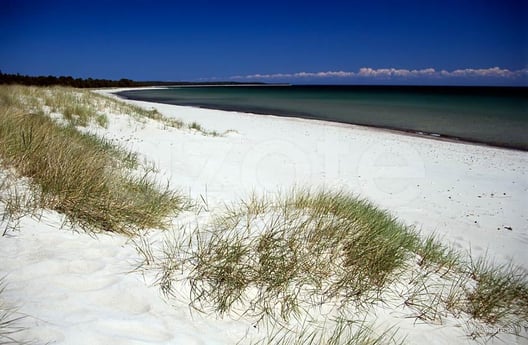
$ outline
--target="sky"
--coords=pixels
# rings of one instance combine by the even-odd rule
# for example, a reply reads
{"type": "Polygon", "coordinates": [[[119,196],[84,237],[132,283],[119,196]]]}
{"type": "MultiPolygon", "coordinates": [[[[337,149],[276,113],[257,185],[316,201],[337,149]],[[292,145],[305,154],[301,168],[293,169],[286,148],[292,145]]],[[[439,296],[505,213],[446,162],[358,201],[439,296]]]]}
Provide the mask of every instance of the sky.
{"type": "Polygon", "coordinates": [[[121,1],[47,0],[0,0],[0,70],[4,73],[19,73],[25,75],[59,75],[88,78],[176,81],[223,81],[355,84],[528,85],[528,0],[441,0],[287,1],[227,1],[158,1],[136,0],[121,1]]]}

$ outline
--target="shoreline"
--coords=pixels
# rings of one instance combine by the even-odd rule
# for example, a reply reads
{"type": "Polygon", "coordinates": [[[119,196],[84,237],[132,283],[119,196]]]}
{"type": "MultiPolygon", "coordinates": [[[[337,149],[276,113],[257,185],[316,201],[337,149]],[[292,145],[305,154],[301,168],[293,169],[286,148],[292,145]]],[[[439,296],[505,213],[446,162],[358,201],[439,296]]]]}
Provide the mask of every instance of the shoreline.
{"type": "Polygon", "coordinates": [[[145,88],[131,88],[125,90],[121,89],[110,92],[123,100],[129,100],[172,105],[202,109],[216,110],[241,113],[289,118],[294,118],[313,121],[320,121],[345,125],[357,126],[367,128],[388,131],[396,134],[414,136],[423,138],[462,144],[468,144],[524,152],[528,152],[528,146],[514,146],[496,142],[488,142],[480,140],[418,130],[397,128],[393,126],[385,126],[356,123],[352,123],[329,118],[325,119],[305,113],[293,111],[288,111],[277,109],[261,109],[257,107],[251,107],[224,105],[205,105],[196,103],[194,104],[165,101],[153,98],[145,97],[131,97],[124,92],[134,90],[140,90],[145,88]]]}
{"type": "MultiPolygon", "coordinates": [[[[473,254],[484,256],[493,243],[501,243],[505,237],[520,237],[516,241],[504,243],[507,251],[499,250],[497,259],[505,263],[517,256],[514,261],[528,268],[519,258],[526,257],[523,243],[528,243],[527,218],[521,215],[522,206],[527,200],[524,194],[528,189],[525,176],[528,165],[528,152],[524,151],[382,128],[321,120],[271,115],[261,116],[255,114],[185,106],[156,102],[124,100],[146,108],[156,109],[163,114],[189,122],[196,121],[207,128],[222,131],[233,129],[238,133],[220,140],[227,151],[218,157],[202,148],[195,164],[206,168],[214,167],[215,173],[200,173],[201,185],[196,185],[194,189],[203,192],[207,183],[210,198],[222,203],[227,200],[236,200],[254,190],[265,194],[283,190],[289,186],[340,186],[372,201],[379,206],[386,209],[410,226],[416,226],[428,234],[437,233],[450,243],[459,243],[462,238],[471,244],[473,254]],[[284,160],[279,170],[290,171],[291,176],[285,175],[273,168],[279,158],[284,160]],[[212,193],[217,175],[220,182],[217,196],[212,193]],[[503,231],[511,227],[514,233],[503,231]]],[[[176,154],[186,155],[193,145],[185,144],[176,154]]],[[[202,147],[203,139],[196,138],[196,144],[202,147]]]]}

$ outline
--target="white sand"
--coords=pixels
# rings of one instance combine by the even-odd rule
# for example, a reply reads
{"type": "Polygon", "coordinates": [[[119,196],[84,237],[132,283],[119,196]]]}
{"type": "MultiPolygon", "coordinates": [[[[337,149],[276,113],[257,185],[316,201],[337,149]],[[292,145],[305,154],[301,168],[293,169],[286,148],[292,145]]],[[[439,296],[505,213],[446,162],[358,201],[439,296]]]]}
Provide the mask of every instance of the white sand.
{"type": "MultiPolygon", "coordinates": [[[[138,122],[125,115],[111,115],[108,129],[92,129],[139,153],[159,169],[161,177],[198,200],[203,197],[212,209],[247,196],[253,191],[263,195],[296,186],[322,187],[346,190],[360,195],[387,209],[407,224],[414,225],[425,234],[436,233],[447,242],[475,257],[486,255],[498,263],[514,262],[528,270],[528,153],[524,152],[428,139],[361,127],[316,121],[210,110],[133,101],[129,102],[150,108],[154,107],[167,116],[198,123],[208,130],[236,130],[223,137],[208,137],[192,130],[168,128],[155,121],[138,122]]],[[[133,245],[119,235],[101,235],[95,238],[60,227],[62,218],[54,212],[46,212],[41,220],[23,219],[20,230],[0,238],[0,276],[6,276],[7,288],[3,296],[28,317],[20,323],[29,329],[18,336],[24,339],[56,344],[233,344],[247,333],[256,332],[247,320],[224,320],[190,311],[186,301],[164,300],[158,288],[151,285],[153,278],[132,271],[139,259],[133,245]]],[[[402,319],[400,324],[409,344],[470,344],[462,329],[448,322],[439,326],[415,324],[412,319],[402,319]]],[[[381,321],[389,326],[395,322],[390,315],[383,315],[381,321]]],[[[199,221],[193,215],[185,214],[178,221],[199,221]]],[[[506,343],[522,341],[505,335],[506,343]]]]}

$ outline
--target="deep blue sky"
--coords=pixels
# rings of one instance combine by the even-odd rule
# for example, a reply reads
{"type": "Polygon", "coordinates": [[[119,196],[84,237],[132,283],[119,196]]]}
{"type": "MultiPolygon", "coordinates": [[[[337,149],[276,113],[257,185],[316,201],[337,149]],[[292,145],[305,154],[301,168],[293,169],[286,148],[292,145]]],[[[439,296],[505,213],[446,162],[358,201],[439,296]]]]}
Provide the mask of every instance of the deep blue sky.
{"type": "Polygon", "coordinates": [[[485,84],[528,84],[528,1],[503,0],[337,1],[200,1],[116,1],[0,0],[0,70],[5,73],[17,73],[33,75],[70,75],[77,77],[147,80],[242,80],[306,82],[485,84]],[[315,74],[329,71],[343,74],[315,74]],[[360,68],[372,68],[360,73],[360,68]]]}

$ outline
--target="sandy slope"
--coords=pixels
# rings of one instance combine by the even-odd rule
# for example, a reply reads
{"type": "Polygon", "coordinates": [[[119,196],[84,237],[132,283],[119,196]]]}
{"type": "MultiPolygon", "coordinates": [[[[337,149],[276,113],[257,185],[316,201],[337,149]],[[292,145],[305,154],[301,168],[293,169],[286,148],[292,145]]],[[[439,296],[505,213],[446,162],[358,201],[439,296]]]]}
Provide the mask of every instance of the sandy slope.
{"type": "MultiPolygon", "coordinates": [[[[168,180],[195,199],[205,198],[211,209],[246,196],[254,190],[259,194],[275,193],[293,186],[305,186],[343,189],[359,194],[388,209],[407,224],[412,224],[427,234],[434,232],[455,246],[476,256],[485,254],[498,262],[512,261],[528,270],[528,153],[473,145],[461,144],[401,135],[385,131],[314,121],[227,112],[131,101],[142,106],[156,108],[165,115],[199,123],[207,129],[219,131],[235,130],[223,137],[208,137],[194,131],[168,128],[154,121],[138,122],[125,115],[111,114],[108,129],[93,128],[97,133],[114,140],[139,153],[159,169],[162,180],[168,180]]],[[[22,322],[30,329],[20,336],[43,343],[72,344],[233,344],[248,332],[256,332],[246,320],[222,320],[190,312],[185,301],[164,301],[156,287],[151,287],[152,277],[129,272],[136,266],[138,256],[133,246],[120,236],[101,235],[96,238],[58,228],[62,222],[59,215],[49,212],[41,220],[23,219],[20,230],[0,239],[0,275],[7,275],[8,288],[4,297],[29,317],[22,322]]],[[[469,342],[458,327],[417,325],[408,319],[400,325],[409,334],[408,343],[463,344],[469,342]]],[[[179,221],[196,221],[193,215],[184,215],[179,221]]]]}

